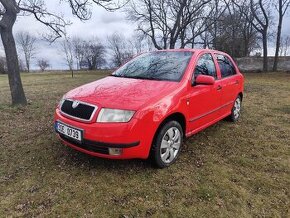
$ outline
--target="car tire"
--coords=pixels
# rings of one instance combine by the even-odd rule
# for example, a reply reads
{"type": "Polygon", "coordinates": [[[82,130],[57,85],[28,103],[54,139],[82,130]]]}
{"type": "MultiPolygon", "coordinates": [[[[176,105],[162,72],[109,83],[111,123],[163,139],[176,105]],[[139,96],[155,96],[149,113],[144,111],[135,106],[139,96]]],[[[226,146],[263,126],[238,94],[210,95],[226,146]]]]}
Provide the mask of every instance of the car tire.
{"type": "Polygon", "coordinates": [[[241,108],[242,100],[240,96],[239,95],[236,99],[232,108],[230,116],[228,117],[230,121],[234,122],[238,121],[239,117],[240,119],[241,112],[241,108]]]}
{"type": "Polygon", "coordinates": [[[179,122],[173,120],[168,122],[160,128],[154,141],[152,146],[151,155],[151,161],[152,159],[154,165],[159,168],[164,168],[169,166],[173,164],[176,160],[179,155],[183,141],[183,130],[179,122]]]}

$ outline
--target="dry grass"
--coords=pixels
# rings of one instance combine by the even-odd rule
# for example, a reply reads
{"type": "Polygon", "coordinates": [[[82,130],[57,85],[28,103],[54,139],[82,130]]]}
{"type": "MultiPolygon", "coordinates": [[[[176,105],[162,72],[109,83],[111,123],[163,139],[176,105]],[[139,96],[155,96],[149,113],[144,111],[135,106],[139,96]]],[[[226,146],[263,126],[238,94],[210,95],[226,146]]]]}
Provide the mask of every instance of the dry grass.
{"type": "Polygon", "coordinates": [[[31,103],[25,108],[13,108],[9,106],[10,98],[7,77],[0,75],[0,208],[1,216],[26,216],[115,217],[245,217],[253,216],[266,217],[290,217],[290,74],[247,74],[242,120],[235,124],[223,121],[188,139],[178,162],[170,168],[161,170],[152,169],[146,161],[135,160],[127,161],[116,161],[94,158],[61,145],[54,135],[53,127],[53,118],[54,108],[63,93],[81,84],[103,77],[105,73],[78,73],[74,79],[64,74],[27,74],[22,76],[27,96],[31,103]]]}

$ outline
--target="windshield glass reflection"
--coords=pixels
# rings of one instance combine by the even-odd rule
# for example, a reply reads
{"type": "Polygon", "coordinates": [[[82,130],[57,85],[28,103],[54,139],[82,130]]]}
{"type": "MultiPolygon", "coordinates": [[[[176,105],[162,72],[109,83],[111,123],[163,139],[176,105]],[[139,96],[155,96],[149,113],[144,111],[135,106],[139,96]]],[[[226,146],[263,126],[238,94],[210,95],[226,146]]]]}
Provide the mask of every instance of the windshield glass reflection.
{"type": "Polygon", "coordinates": [[[157,52],[146,53],[139,56],[130,61],[113,73],[112,76],[130,78],[140,79],[157,80],[180,81],[189,62],[193,52],[187,51],[175,51],[177,52],[172,51],[164,52],[165,51],[160,52],[156,51],[157,52]]]}

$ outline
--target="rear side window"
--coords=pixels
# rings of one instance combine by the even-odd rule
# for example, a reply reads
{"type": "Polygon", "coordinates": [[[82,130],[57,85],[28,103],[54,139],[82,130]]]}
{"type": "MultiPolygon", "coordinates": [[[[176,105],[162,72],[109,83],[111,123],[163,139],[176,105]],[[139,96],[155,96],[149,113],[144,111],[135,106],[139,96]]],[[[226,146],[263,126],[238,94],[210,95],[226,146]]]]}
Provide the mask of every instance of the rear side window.
{"type": "Polygon", "coordinates": [[[236,70],[234,65],[231,60],[227,57],[223,55],[220,54],[216,54],[218,64],[221,72],[221,76],[222,78],[234,75],[236,74],[236,70]]]}
{"type": "Polygon", "coordinates": [[[201,75],[206,75],[214,77],[216,79],[217,77],[215,65],[213,58],[211,54],[204,54],[199,58],[196,66],[194,71],[194,75],[195,79],[198,75],[203,74],[201,75]]]}

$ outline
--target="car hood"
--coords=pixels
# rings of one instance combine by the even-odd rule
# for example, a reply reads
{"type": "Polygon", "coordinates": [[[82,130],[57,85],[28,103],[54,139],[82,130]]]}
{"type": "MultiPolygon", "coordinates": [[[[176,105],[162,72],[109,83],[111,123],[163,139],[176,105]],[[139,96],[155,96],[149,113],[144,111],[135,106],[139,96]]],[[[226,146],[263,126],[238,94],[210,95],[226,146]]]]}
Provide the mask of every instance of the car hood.
{"type": "Polygon", "coordinates": [[[72,90],[65,95],[65,99],[66,98],[82,101],[102,107],[120,109],[137,110],[144,105],[146,105],[151,101],[158,99],[174,90],[178,87],[179,82],[165,81],[145,80],[128,78],[124,78],[108,76],[104,78],[85,85],[79,87],[72,90]]]}

